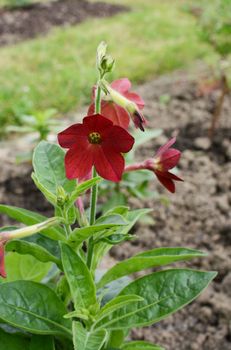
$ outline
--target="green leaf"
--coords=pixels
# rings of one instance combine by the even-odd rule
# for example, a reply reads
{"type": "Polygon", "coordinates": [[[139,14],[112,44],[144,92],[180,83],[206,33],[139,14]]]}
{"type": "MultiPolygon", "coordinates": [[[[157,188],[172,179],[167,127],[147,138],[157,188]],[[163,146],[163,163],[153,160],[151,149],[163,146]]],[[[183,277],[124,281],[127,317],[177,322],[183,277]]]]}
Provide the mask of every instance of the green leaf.
{"type": "Polygon", "coordinates": [[[66,309],[53,290],[44,285],[29,281],[18,281],[1,284],[0,287],[0,314],[3,321],[13,326],[35,334],[49,334],[71,337],[71,321],[63,319],[63,315],[66,314],[66,309]]]}
{"type": "Polygon", "coordinates": [[[37,178],[40,183],[50,192],[56,195],[58,186],[62,186],[66,192],[71,193],[75,189],[76,185],[76,180],[68,180],[65,173],[64,161],[65,153],[62,148],[57,145],[49,143],[45,141],[41,141],[37,146],[34,151],[33,158],[33,167],[37,178]]]}
{"type": "Polygon", "coordinates": [[[124,217],[126,217],[127,213],[128,213],[129,207],[125,206],[117,206],[113,208],[108,210],[104,215],[107,216],[113,214],[118,214],[124,217]]]}
{"type": "Polygon", "coordinates": [[[127,234],[140,218],[144,215],[151,212],[153,210],[151,209],[145,208],[143,209],[138,209],[131,211],[129,211],[126,217],[127,222],[128,220],[128,225],[127,225],[121,229],[119,229],[117,233],[123,234],[127,234]]]}
{"type": "MultiPolygon", "coordinates": [[[[0,213],[6,214],[7,215],[11,218],[26,225],[31,225],[39,223],[44,221],[48,219],[48,218],[35,212],[34,212],[24,209],[12,206],[2,205],[0,205],[0,213]]],[[[57,226],[56,228],[52,227],[45,229],[41,232],[44,236],[48,236],[50,238],[54,240],[64,240],[65,238],[63,234],[63,230],[59,227],[57,226]]]]}
{"type": "Polygon", "coordinates": [[[116,245],[121,243],[121,242],[134,239],[134,235],[122,234],[112,234],[112,235],[104,237],[103,239],[102,237],[102,241],[103,241],[111,245],[116,245]]]}
{"type": "Polygon", "coordinates": [[[5,262],[6,266],[7,278],[5,279],[0,278],[0,282],[4,283],[13,281],[22,280],[31,280],[35,282],[40,282],[48,273],[51,267],[51,263],[42,263],[30,255],[22,255],[15,253],[10,252],[6,255],[5,262]]]}
{"type": "Polygon", "coordinates": [[[128,342],[124,343],[121,347],[121,350],[164,350],[164,348],[157,345],[155,345],[145,341],[131,341],[133,342],[128,342]]]}
{"type": "Polygon", "coordinates": [[[29,339],[22,335],[20,335],[9,333],[4,332],[1,328],[0,331],[0,335],[1,343],[0,348],[3,350],[30,350],[29,347],[29,339]]]}
{"type": "Polygon", "coordinates": [[[216,276],[216,272],[204,272],[185,269],[171,269],[173,270],[160,271],[143,277],[131,283],[121,291],[120,296],[134,294],[143,298],[145,301],[130,303],[99,322],[98,328],[105,328],[110,330],[127,328],[140,327],[146,326],[160,321],[189,303],[197,297],[207,286],[212,279],[216,276]]]}
{"type": "Polygon", "coordinates": [[[100,350],[107,339],[107,333],[105,329],[101,329],[94,332],[89,332],[85,329],[81,323],[77,322],[73,322],[73,332],[74,350],[100,350]]]}
{"type": "Polygon", "coordinates": [[[34,335],[32,337],[30,345],[29,350],[55,350],[54,340],[53,337],[49,336],[34,335]]]}
{"type": "MultiPolygon", "coordinates": [[[[133,295],[126,295],[124,296],[120,296],[116,297],[108,302],[97,314],[96,318],[96,322],[95,324],[97,324],[101,319],[110,314],[114,311],[119,309],[124,306],[134,302],[140,301],[144,300],[139,296],[133,295]]],[[[97,328],[95,325],[94,326],[94,328],[97,328]]]]}
{"type": "Polygon", "coordinates": [[[174,262],[179,261],[189,260],[196,257],[202,257],[206,255],[206,254],[200,251],[192,249],[180,248],[159,248],[147,251],[138,254],[134,256],[129,259],[122,261],[115,265],[104,274],[102,278],[98,284],[98,288],[102,287],[108,283],[119,278],[148,268],[166,265],[174,262]]]}
{"type": "Polygon", "coordinates": [[[95,285],[91,274],[87,266],[82,260],[67,244],[61,243],[60,245],[61,249],[61,253],[63,266],[66,277],[70,287],[71,293],[75,307],[75,309],[82,307],[87,309],[91,306],[96,305],[97,302],[95,285]]]}
{"type": "Polygon", "coordinates": [[[114,215],[110,215],[103,217],[102,217],[96,221],[95,225],[75,229],[69,237],[69,243],[74,247],[78,247],[82,242],[86,240],[93,235],[100,232],[111,229],[115,229],[119,226],[123,226],[127,225],[127,223],[121,215],[115,214],[114,215]]]}
{"type": "Polygon", "coordinates": [[[31,255],[37,259],[38,260],[44,263],[48,262],[52,262],[56,264],[62,270],[62,266],[61,261],[44,248],[37,244],[23,240],[17,240],[13,240],[8,242],[6,246],[6,251],[11,251],[16,252],[23,255],[27,254],[31,255]]]}
{"type": "Polygon", "coordinates": [[[54,206],[56,206],[57,202],[57,196],[48,190],[47,189],[38,179],[35,173],[32,173],[31,176],[36,186],[43,194],[48,201],[49,202],[54,206]]]}

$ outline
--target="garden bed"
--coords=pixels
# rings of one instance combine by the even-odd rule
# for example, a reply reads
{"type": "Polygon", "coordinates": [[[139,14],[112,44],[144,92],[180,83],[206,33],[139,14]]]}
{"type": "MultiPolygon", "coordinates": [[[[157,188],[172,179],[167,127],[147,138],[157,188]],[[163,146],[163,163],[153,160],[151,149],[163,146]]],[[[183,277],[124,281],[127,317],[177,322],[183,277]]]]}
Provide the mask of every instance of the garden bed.
{"type": "Polygon", "coordinates": [[[108,4],[103,2],[98,2],[92,3],[85,0],[57,0],[52,2],[36,3],[19,8],[4,8],[0,9],[0,45],[7,45],[22,41],[23,40],[32,38],[47,33],[52,27],[63,26],[70,26],[82,22],[90,17],[104,17],[111,16],[129,9],[125,6],[108,4]]]}
{"type": "MultiPolygon", "coordinates": [[[[208,257],[178,266],[193,266],[199,269],[218,271],[218,276],[205,292],[193,303],[157,325],[133,332],[134,339],[147,339],[164,346],[169,350],[228,350],[231,346],[231,332],[229,322],[231,315],[231,305],[229,299],[231,295],[231,256],[230,252],[231,238],[231,212],[230,208],[231,202],[231,123],[230,119],[231,107],[231,101],[229,95],[225,100],[221,119],[212,146],[207,136],[208,130],[219,92],[215,91],[207,96],[201,96],[198,88],[198,84],[184,73],[177,73],[145,84],[138,89],[141,95],[145,96],[146,106],[146,114],[149,119],[149,126],[155,128],[163,128],[164,132],[162,136],[154,140],[141,149],[138,155],[140,158],[152,156],[157,148],[167,140],[173,133],[178,133],[176,147],[183,151],[179,167],[180,173],[186,182],[178,184],[176,195],[170,195],[156,182],[153,175],[152,190],[157,189],[171,201],[166,207],[160,200],[147,200],[145,206],[153,208],[153,218],[156,224],[137,224],[135,230],[138,239],[114,248],[111,253],[113,258],[119,260],[124,259],[139,251],[156,247],[181,246],[200,249],[209,253],[208,257]]],[[[19,206],[51,215],[51,209],[35,189],[30,178],[30,166],[20,165],[16,167],[13,162],[15,151],[15,141],[10,148],[1,149],[2,168],[0,178],[0,202],[19,206]]],[[[130,204],[135,207],[142,207],[143,203],[133,198],[130,204]]],[[[0,216],[0,225],[10,223],[6,216],[0,216]]]]}

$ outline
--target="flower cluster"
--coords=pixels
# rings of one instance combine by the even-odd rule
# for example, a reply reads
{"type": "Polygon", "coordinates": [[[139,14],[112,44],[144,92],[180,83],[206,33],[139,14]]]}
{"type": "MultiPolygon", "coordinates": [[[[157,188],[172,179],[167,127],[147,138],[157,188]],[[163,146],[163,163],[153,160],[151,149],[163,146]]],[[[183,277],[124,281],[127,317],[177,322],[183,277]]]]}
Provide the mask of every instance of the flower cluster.
{"type": "MultiPolygon", "coordinates": [[[[99,175],[104,179],[116,182],[120,181],[124,172],[146,169],[153,171],[157,178],[167,190],[173,193],[175,192],[175,185],[174,181],[184,181],[169,170],[176,166],[179,161],[181,153],[180,151],[171,147],[177,139],[173,138],[158,150],[154,158],[148,159],[141,163],[125,166],[125,162],[123,154],[129,152],[132,148],[134,143],[134,139],[127,131],[131,117],[136,127],[139,127],[142,131],[146,122],[140,111],[144,106],[144,100],[137,94],[130,91],[131,87],[131,82],[126,78],[113,81],[110,85],[104,81],[102,83],[103,92],[101,102],[101,114],[94,114],[94,103],[91,104],[88,110],[88,115],[83,119],[83,123],[75,124],[58,134],[58,141],[61,147],[68,149],[65,158],[66,177],[72,179],[76,178],[80,180],[90,176],[92,167],[94,167],[99,175]]],[[[93,89],[93,97],[95,97],[95,89],[93,89]]]]}

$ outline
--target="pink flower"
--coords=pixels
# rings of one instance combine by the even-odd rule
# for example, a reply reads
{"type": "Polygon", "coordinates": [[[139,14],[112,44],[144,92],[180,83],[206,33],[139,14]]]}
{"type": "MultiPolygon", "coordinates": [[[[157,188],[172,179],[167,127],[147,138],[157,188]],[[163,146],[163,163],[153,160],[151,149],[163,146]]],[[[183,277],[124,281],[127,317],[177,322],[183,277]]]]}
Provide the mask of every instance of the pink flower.
{"type": "Polygon", "coordinates": [[[126,153],[130,151],[134,143],[134,139],[126,130],[119,126],[113,124],[110,120],[99,114],[95,114],[84,118],[82,123],[75,124],[58,134],[58,141],[61,147],[68,148],[65,158],[66,177],[72,179],[77,178],[81,180],[88,175],[93,166],[95,167],[98,174],[105,179],[116,182],[120,181],[124,170],[125,162],[122,153],[126,153]]]}
{"type": "MultiPolygon", "coordinates": [[[[127,78],[123,78],[114,81],[110,85],[105,83],[104,87],[107,92],[106,96],[102,96],[101,109],[101,114],[112,121],[116,125],[123,127],[124,129],[128,129],[130,118],[131,117],[136,127],[144,131],[144,125],[146,121],[140,111],[144,108],[144,102],[142,98],[137,94],[129,91],[131,87],[131,82],[127,78]]],[[[89,106],[88,115],[94,114],[94,102],[89,106]]]]}

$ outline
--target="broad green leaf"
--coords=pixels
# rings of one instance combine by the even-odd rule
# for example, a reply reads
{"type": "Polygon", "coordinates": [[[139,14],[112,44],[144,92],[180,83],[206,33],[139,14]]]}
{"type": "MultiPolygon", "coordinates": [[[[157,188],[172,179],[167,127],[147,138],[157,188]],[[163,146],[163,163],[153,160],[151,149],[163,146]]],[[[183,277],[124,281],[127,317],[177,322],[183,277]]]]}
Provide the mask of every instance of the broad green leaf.
{"type": "Polygon", "coordinates": [[[96,320],[96,325],[97,323],[97,322],[106,316],[110,314],[114,311],[126,305],[135,302],[144,300],[140,297],[135,295],[126,295],[124,296],[120,296],[116,297],[108,302],[105,306],[103,306],[101,310],[97,313],[96,320]]]}
{"type": "Polygon", "coordinates": [[[125,206],[117,206],[113,208],[108,210],[104,215],[107,216],[113,214],[118,214],[124,217],[126,217],[127,213],[128,213],[129,207],[125,206]]]}
{"type": "Polygon", "coordinates": [[[70,205],[74,203],[78,197],[82,195],[82,194],[88,190],[97,183],[99,183],[102,179],[103,178],[96,176],[98,177],[95,177],[82,183],[77,185],[76,187],[70,195],[69,201],[70,205]]]}
{"type": "MultiPolygon", "coordinates": [[[[103,217],[96,221],[95,225],[75,229],[69,237],[69,243],[74,247],[78,247],[81,243],[97,233],[104,232],[102,231],[113,229],[113,231],[120,226],[126,226],[127,222],[125,221],[121,215],[116,214],[103,217]]],[[[109,231],[109,235],[113,232],[109,231]]]]}
{"type": "Polygon", "coordinates": [[[65,173],[64,161],[65,153],[62,148],[57,145],[49,143],[45,141],[41,141],[37,146],[34,151],[33,158],[33,165],[34,171],[39,182],[50,192],[56,195],[58,186],[62,186],[67,193],[71,193],[75,189],[76,185],[76,180],[68,180],[65,173]]]}
{"type": "Polygon", "coordinates": [[[38,260],[44,263],[48,262],[52,262],[56,264],[60,269],[62,269],[62,265],[60,260],[44,248],[37,244],[23,240],[17,239],[19,240],[13,240],[8,242],[6,246],[6,251],[11,251],[16,252],[19,254],[25,255],[26,254],[31,255],[37,259],[38,260]]]}
{"type": "Polygon", "coordinates": [[[75,309],[82,307],[87,309],[91,306],[95,306],[97,302],[96,297],[96,291],[94,282],[91,274],[88,268],[81,258],[67,245],[63,243],[60,244],[61,250],[62,262],[65,274],[70,287],[71,293],[75,307],[75,309]]]}
{"type": "Polygon", "coordinates": [[[6,255],[5,260],[7,276],[6,280],[0,277],[0,282],[4,283],[13,281],[22,280],[30,280],[36,282],[40,282],[48,273],[51,267],[51,263],[43,263],[39,261],[30,255],[22,255],[15,253],[10,252],[6,255]]]}
{"type": "Polygon", "coordinates": [[[146,208],[142,209],[138,209],[131,211],[129,211],[126,217],[127,222],[128,220],[128,225],[122,229],[119,233],[127,234],[139,219],[144,215],[151,212],[153,210],[151,209],[146,208]]]}
{"type": "Polygon", "coordinates": [[[121,350],[164,350],[164,348],[157,345],[155,345],[145,341],[131,341],[133,342],[128,342],[124,343],[121,347],[121,350]]]}
{"type": "Polygon", "coordinates": [[[36,186],[43,194],[48,201],[54,206],[58,205],[57,204],[57,196],[51,192],[44,186],[43,185],[38,179],[35,173],[32,173],[31,176],[36,186]]]}
{"type": "Polygon", "coordinates": [[[182,248],[158,248],[152,250],[146,251],[138,254],[134,256],[129,259],[122,261],[115,265],[104,274],[98,285],[99,288],[103,287],[106,284],[121,277],[146,269],[153,267],[161,266],[169,264],[175,262],[180,261],[189,260],[196,257],[202,257],[206,255],[206,254],[200,251],[192,249],[182,248]]]}
{"type": "Polygon", "coordinates": [[[107,339],[107,333],[105,329],[101,329],[93,332],[89,332],[85,329],[81,323],[73,321],[73,332],[74,350],[100,350],[107,339]]]}
{"type": "Polygon", "coordinates": [[[0,314],[3,321],[13,326],[32,333],[45,335],[48,334],[59,335],[71,338],[71,321],[63,319],[63,315],[67,312],[63,304],[53,290],[44,285],[29,281],[17,281],[15,282],[9,282],[0,285],[0,314]]]}
{"type": "MultiPolygon", "coordinates": [[[[51,336],[33,335],[31,341],[30,345],[29,350],[55,350],[54,340],[52,336],[51,336]]],[[[21,350],[23,350],[22,348],[21,350]]]]}
{"type": "Polygon", "coordinates": [[[216,276],[216,272],[205,272],[187,269],[171,269],[173,270],[160,271],[143,277],[131,283],[121,291],[120,296],[134,294],[143,298],[144,301],[129,304],[113,313],[99,322],[98,328],[117,329],[140,327],[146,326],[160,321],[189,303],[197,297],[207,286],[212,279],[216,276]]]}
{"type": "Polygon", "coordinates": [[[1,329],[0,330],[0,348],[3,350],[30,350],[29,348],[29,344],[30,340],[23,335],[19,335],[5,332],[1,329]]]}
{"type": "MultiPolygon", "coordinates": [[[[44,221],[48,219],[48,218],[35,212],[34,212],[24,209],[12,206],[2,205],[0,205],[0,213],[6,214],[7,215],[11,218],[26,225],[31,225],[39,223],[44,221]]],[[[52,227],[45,229],[41,232],[44,236],[48,236],[50,238],[54,240],[64,240],[65,238],[63,232],[63,230],[58,226],[54,227],[52,227]]]]}

